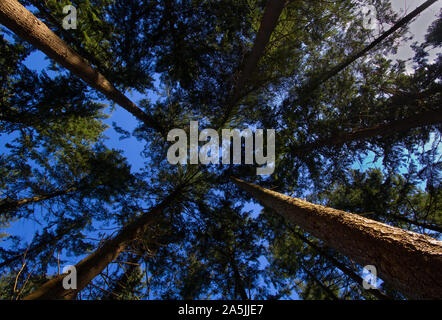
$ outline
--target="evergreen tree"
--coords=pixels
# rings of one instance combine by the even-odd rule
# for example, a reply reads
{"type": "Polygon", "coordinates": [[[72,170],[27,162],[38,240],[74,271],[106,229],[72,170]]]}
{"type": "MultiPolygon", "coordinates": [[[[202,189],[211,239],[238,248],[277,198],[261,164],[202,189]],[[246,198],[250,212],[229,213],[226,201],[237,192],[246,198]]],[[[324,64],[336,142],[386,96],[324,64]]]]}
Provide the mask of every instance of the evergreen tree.
{"type": "Polygon", "coordinates": [[[0,232],[1,299],[112,299],[268,299],[293,298],[295,293],[302,299],[369,299],[440,298],[440,241],[440,190],[441,56],[430,62],[428,50],[441,48],[441,16],[431,25],[424,42],[414,44],[413,72],[407,72],[403,61],[395,62],[389,58],[407,38],[407,25],[437,0],[427,0],[403,18],[394,13],[388,0],[303,1],[159,1],[63,0],[27,1],[1,0],[0,21],[6,28],[0,34],[0,135],[9,137],[0,154],[0,225],[36,221],[41,225],[29,241],[0,232]],[[274,128],[277,133],[275,172],[269,177],[256,176],[256,165],[172,165],[167,162],[167,132],[173,128],[187,129],[192,119],[219,132],[225,128],[274,128]],[[135,173],[121,151],[106,148],[105,103],[117,104],[136,118],[137,126],[129,129],[120,119],[113,126],[122,139],[136,139],[143,144],[144,167],[135,173]],[[375,264],[384,283],[379,289],[364,290],[359,268],[367,264],[375,264]],[[78,289],[64,290],[59,268],[68,261],[77,267],[78,289]],[[28,69],[27,60],[37,48],[50,58],[50,67],[39,72],[28,69]],[[368,30],[359,12],[368,5],[377,6],[376,20],[386,31],[368,30]],[[247,211],[244,203],[251,198],[228,179],[232,175],[240,178],[233,181],[266,206],[258,216],[247,211]],[[77,7],[77,29],[63,29],[64,6],[77,7]],[[128,98],[132,92],[142,95],[139,102],[128,98]],[[364,162],[364,168],[355,171],[357,161],[364,162]],[[275,212],[286,215],[289,219],[280,218],[275,212]]]}

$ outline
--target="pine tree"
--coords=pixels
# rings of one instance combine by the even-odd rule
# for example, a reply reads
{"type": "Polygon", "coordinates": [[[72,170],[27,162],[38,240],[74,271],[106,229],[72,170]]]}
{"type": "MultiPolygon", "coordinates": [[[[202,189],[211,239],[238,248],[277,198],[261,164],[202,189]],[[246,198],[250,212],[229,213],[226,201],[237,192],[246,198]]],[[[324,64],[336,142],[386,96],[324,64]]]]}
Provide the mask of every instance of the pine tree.
{"type": "Polygon", "coordinates": [[[436,0],[428,0],[403,18],[394,13],[388,0],[321,2],[283,1],[187,1],[127,0],[21,1],[5,0],[0,3],[0,20],[12,33],[3,29],[0,41],[0,134],[12,135],[0,156],[0,224],[37,221],[41,224],[29,244],[18,237],[4,235],[0,251],[2,276],[0,283],[3,299],[40,298],[71,299],[272,299],[300,297],[304,299],[367,299],[440,298],[440,242],[428,236],[440,237],[440,166],[439,161],[441,56],[429,62],[428,50],[440,47],[440,18],[431,26],[424,43],[414,44],[414,72],[406,72],[404,62],[393,62],[389,57],[406,38],[407,25],[436,0]],[[278,131],[276,172],[269,177],[256,177],[256,165],[171,165],[165,161],[168,143],[164,140],[170,128],[186,128],[193,119],[211,128],[274,128],[278,131]],[[122,139],[135,138],[145,145],[141,155],[146,165],[135,173],[121,151],[106,148],[105,103],[118,104],[138,120],[135,129],[118,120],[113,126],[122,139]],[[375,263],[384,282],[378,290],[364,290],[358,268],[375,263]],[[365,5],[377,4],[377,21],[392,28],[380,33],[365,28],[359,12],[365,5]],[[77,290],[64,290],[59,268],[74,259],[79,279],[77,290]],[[231,174],[242,179],[235,182],[251,192],[255,201],[268,206],[257,217],[246,211],[243,203],[251,199],[228,179],[231,174]],[[37,47],[50,58],[50,67],[40,72],[28,70],[26,60],[37,47]],[[78,29],[64,30],[61,24],[64,5],[72,4],[78,9],[78,29]],[[358,171],[354,169],[356,163],[373,157],[373,163],[358,171]],[[126,97],[133,91],[144,98],[137,102],[126,97]],[[273,212],[286,213],[286,221],[273,212]],[[56,271],[56,276],[48,281],[47,275],[56,271]]]}
{"type": "Polygon", "coordinates": [[[238,179],[232,178],[235,183],[267,206],[273,209],[279,214],[318,238],[324,241],[329,245],[362,265],[375,265],[384,281],[395,287],[400,291],[412,298],[418,298],[435,299],[440,298],[440,285],[435,274],[441,263],[441,243],[433,238],[419,234],[410,232],[342,211],[312,204],[306,201],[281,194],[238,179]],[[403,276],[413,272],[420,279],[416,281],[411,278],[403,276]],[[435,268],[433,272],[419,273],[422,268],[435,268]]]}

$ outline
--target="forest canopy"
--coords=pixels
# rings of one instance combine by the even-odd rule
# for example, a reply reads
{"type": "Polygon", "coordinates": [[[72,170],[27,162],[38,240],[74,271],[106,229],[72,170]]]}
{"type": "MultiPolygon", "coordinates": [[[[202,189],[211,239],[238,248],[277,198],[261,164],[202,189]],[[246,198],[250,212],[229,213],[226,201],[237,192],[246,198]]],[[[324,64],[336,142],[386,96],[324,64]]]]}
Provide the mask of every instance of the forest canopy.
{"type": "Polygon", "coordinates": [[[440,0],[420,1],[408,12],[396,12],[389,0],[300,1],[296,0],[43,0],[0,0],[0,299],[148,300],[153,299],[325,299],[336,300],[407,299],[442,299],[442,191],[441,187],[442,71],[442,8],[440,0]],[[416,41],[409,29],[427,11],[436,12],[425,34],[416,41]],[[375,266],[377,278],[367,288],[366,266],[375,266]],[[398,51],[405,46],[413,53],[408,59],[398,59],[398,51]],[[75,279],[65,287],[68,267],[74,265],[75,279]],[[172,155],[182,151],[184,156],[168,161],[172,155]],[[225,147],[225,133],[233,143],[225,147]]]}

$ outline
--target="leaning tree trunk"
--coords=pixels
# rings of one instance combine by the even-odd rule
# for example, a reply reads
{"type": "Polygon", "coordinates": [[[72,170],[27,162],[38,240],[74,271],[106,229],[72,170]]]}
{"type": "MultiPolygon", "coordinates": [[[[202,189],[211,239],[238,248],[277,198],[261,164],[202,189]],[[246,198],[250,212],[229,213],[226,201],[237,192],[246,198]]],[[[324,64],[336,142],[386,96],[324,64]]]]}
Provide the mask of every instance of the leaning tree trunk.
{"type": "Polygon", "coordinates": [[[241,99],[243,91],[248,81],[255,70],[260,60],[264,54],[273,32],[278,22],[280,16],[285,6],[286,2],[285,0],[268,0],[263,16],[261,20],[259,29],[251,51],[246,57],[239,74],[238,80],[236,81],[232,92],[227,98],[227,104],[224,116],[220,119],[220,128],[228,121],[233,109],[240,99],[241,99]]]}
{"type": "MultiPolygon", "coordinates": [[[[364,279],[351,269],[331,255],[327,253],[326,249],[321,247],[317,245],[301,234],[293,230],[291,230],[293,234],[303,241],[305,243],[316,251],[324,258],[348,277],[356,283],[361,286],[362,286],[364,279]]],[[[366,290],[370,293],[379,299],[384,300],[391,300],[391,298],[379,290],[374,288],[366,290]]]]}
{"type": "Polygon", "coordinates": [[[323,241],[329,246],[339,251],[362,266],[371,265],[375,266],[380,277],[392,287],[412,299],[442,299],[442,242],[424,235],[404,230],[362,217],[358,215],[310,203],[300,199],[290,197],[232,177],[232,181],[263,204],[323,241]]]}
{"type": "Polygon", "coordinates": [[[286,2],[285,0],[269,0],[265,9],[256,38],[251,51],[247,56],[238,80],[235,86],[234,100],[238,99],[247,82],[256,68],[260,59],[263,55],[278,21],[286,2]]]}
{"type": "Polygon", "coordinates": [[[99,248],[76,265],[77,289],[65,289],[63,286],[63,280],[66,275],[60,275],[50,280],[44,284],[38,289],[24,298],[26,300],[47,299],[74,299],[77,293],[90,283],[93,279],[105,269],[107,265],[114,261],[130,242],[134,240],[145,232],[147,227],[157,222],[160,217],[162,212],[171,202],[178,191],[176,190],[167,197],[159,204],[151,209],[149,213],[145,213],[126,226],[112,239],[108,240],[99,248]]]}
{"type": "Polygon", "coordinates": [[[30,0],[31,4],[38,9],[40,13],[47,21],[51,25],[56,28],[56,31],[62,34],[63,38],[69,43],[75,46],[75,50],[83,57],[93,64],[94,64],[98,71],[104,72],[105,69],[101,62],[94,56],[91,54],[81,46],[81,42],[75,37],[71,35],[71,33],[64,29],[61,22],[51,14],[51,13],[46,7],[44,2],[40,0],[30,0]]]}
{"type": "Polygon", "coordinates": [[[372,42],[365,47],[361,50],[348,57],[341,63],[337,65],[330,70],[319,75],[310,80],[309,82],[303,89],[307,94],[313,91],[320,85],[335,76],[355,61],[365,55],[380,43],[400,29],[404,27],[426,9],[439,0],[428,0],[400,20],[396,23],[388,30],[382,34],[372,42]]]}
{"type": "Polygon", "coordinates": [[[0,200],[0,214],[6,214],[7,212],[16,210],[23,206],[34,203],[37,203],[42,201],[52,199],[64,195],[68,194],[77,190],[77,188],[74,187],[54,192],[47,194],[30,197],[16,200],[7,198],[0,200]]]}
{"type": "Polygon", "coordinates": [[[88,62],[71,48],[42,22],[16,0],[0,0],[0,22],[23,39],[27,41],[43,52],[51,58],[87,83],[93,88],[101,92],[109,99],[120,105],[138,119],[144,122],[145,125],[161,133],[165,136],[165,131],[151,116],[147,114],[121,92],[112,85],[103,75],[92,68],[88,62]]]}
{"type": "Polygon", "coordinates": [[[239,295],[240,296],[242,300],[247,300],[249,299],[247,295],[243,281],[237,265],[235,261],[234,257],[233,255],[230,259],[230,264],[232,268],[234,276],[235,290],[235,294],[239,295]]]}
{"type": "Polygon", "coordinates": [[[433,111],[427,111],[409,118],[391,121],[386,123],[379,124],[368,128],[355,129],[349,132],[345,132],[328,138],[322,139],[312,143],[292,148],[292,152],[295,154],[303,154],[322,147],[340,145],[354,141],[362,140],[379,136],[385,136],[402,132],[412,129],[425,126],[436,125],[442,123],[442,110],[433,111]]]}
{"type": "Polygon", "coordinates": [[[307,268],[301,263],[301,267],[302,269],[311,280],[315,283],[326,293],[330,300],[331,300],[335,301],[340,300],[332,290],[327,286],[319,279],[307,268]]]}

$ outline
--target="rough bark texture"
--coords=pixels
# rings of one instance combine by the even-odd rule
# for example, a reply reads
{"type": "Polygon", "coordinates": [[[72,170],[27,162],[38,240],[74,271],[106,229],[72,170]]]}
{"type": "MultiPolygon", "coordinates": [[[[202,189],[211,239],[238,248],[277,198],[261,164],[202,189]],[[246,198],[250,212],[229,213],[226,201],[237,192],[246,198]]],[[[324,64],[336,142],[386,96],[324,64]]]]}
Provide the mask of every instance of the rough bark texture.
{"type": "Polygon", "coordinates": [[[377,269],[379,276],[391,286],[411,299],[442,299],[442,242],[427,236],[397,228],[353,214],[319,205],[313,204],[303,200],[287,196],[232,177],[232,181],[264,205],[272,209],[303,229],[361,265],[374,265],[377,269]]]}
{"type": "Polygon", "coordinates": [[[442,110],[437,111],[427,111],[413,117],[405,119],[393,121],[376,125],[369,128],[356,129],[350,132],[345,132],[329,138],[323,139],[307,145],[296,147],[291,150],[296,154],[301,154],[326,146],[340,145],[348,142],[370,138],[378,136],[386,136],[392,134],[406,131],[414,128],[432,125],[436,125],[442,123],[442,110]]]}
{"type": "Polygon", "coordinates": [[[126,226],[113,238],[107,241],[99,248],[87,257],[81,261],[75,266],[77,274],[77,289],[72,289],[66,290],[63,286],[63,278],[67,275],[60,275],[50,280],[44,284],[38,289],[31,294],[24,298],[24,300],[34,300],[41,299],[45,300],[52,299],[74,299],[77,293],[90,283],[96,276],[102,272],[107,265],[117,258],[129,243],[145,232],[146,228],[156,222],[162,212],[170,203],[176,193],[176,190],[162,202],[149,211],[149,213],[145,213],[126,226]]]}
{"type": "Polygon", "coordinates": [[[164,135],[164,130],[153,119],[153,118],[144,112],[122,93],[113,86],[103,75],[92,68],[88,62],[73,50],[41,21],[37,18],[16,0],[0,0],[0,22],[19,36],[33,45],[51,58],[74,74],[82,79],[92,87],[102,93],[108,98],[121,106],[141,121],[147,126],[156,130],[164,135]]]}

